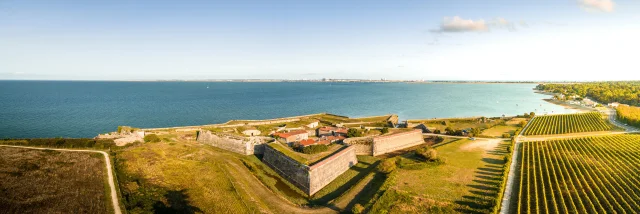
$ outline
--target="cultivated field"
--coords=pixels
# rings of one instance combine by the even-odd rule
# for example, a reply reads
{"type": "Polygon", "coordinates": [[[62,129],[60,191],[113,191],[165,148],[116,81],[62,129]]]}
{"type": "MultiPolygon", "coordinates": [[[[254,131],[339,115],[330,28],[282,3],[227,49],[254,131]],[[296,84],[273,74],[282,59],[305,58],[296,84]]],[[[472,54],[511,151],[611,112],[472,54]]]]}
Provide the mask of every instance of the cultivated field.
{"type": "Polygon", "coordinates": [[[524,135],[544,135],[563,134],[585,132],[607,131],[613,129],[607,122],[603,120],[603,116],[597,112],[589,112],[591,113],[573,114],[567,114],[543,116],[538,116],[533,119],[523,134],[524,135]]]}
{"type": "Polygon", "coordinates": [[[103,155],[98,153],[72,152],[4,147],[0,147],[0,213],[112,213],[112,209],[109,188],[107,184],[105,164],[103,155]]]}
{"type": "Polygon", "coordinates": [[[518,198],[517,213],[636,213],[640,213],[640,179],[638,175],[640,168],[640,135],[613,135],[609,136],[553,140],[522,143],[521,152],[520,180],[518,198]]]}

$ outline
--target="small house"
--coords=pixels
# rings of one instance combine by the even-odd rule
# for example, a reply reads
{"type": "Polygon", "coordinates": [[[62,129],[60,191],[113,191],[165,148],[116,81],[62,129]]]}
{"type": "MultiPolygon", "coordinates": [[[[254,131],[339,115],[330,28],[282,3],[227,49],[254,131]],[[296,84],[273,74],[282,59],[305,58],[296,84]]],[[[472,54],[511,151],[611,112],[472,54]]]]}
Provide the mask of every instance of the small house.
{"type": "Polygon", "coordinates": [[[284,133],[276,133],[273,135],[281,138],[284,139],[286,143],[297,142],[308,139],[308,132],[304,130],[295,130],[293,131],[292,131],[284,133]]]}
{"type": "Polygon", "coordinates": [[[312,129],[318,127],[319,123],[320,122],[316,120],[314,121],[313,121],[310,123],[306,125],[305,126],[312,129]]]}
{"type": "Polygon", "coordinates": [[[348,129],[347,128],[335,127],[326,126],[317,129],[317,136],[321,137],[324,136],[347,136],[348,129]]]}
{"type": "Polygon", "coordinates": [[[609,103],[608,106],[614,108],[616,108],[621,104],[617,102],[612,102],[614,103],[609,103]]]}

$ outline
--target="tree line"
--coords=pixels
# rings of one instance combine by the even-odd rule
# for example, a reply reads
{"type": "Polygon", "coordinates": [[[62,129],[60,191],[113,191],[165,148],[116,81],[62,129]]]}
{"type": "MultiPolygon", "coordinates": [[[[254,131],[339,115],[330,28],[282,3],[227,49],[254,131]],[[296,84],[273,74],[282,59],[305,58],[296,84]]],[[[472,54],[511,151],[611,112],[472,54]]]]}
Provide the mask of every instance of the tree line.
{"type": "Polygon", "coordinates": [[[593,82],[569,84],[539,84],[536,89],[544,91],[562,94],[568,97],[575,95],[581,97],[589,97],[599,102],[604,103],[618,102],[621,103],[636,106],[640,106],[640,81],[617,81],[613,82],[593,82]]]}

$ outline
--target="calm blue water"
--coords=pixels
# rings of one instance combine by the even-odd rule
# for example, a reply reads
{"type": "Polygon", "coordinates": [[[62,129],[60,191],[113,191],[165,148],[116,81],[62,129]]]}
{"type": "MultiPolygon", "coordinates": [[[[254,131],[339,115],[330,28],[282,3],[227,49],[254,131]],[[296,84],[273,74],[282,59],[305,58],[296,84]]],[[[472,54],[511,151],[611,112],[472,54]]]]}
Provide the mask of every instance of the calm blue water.
{"type": "Polygon", "coordinates": [[[56,81],[0,81],[0,138],[63,137],[92,137],[98,134],[113,131],[120,125],[149,128],[220,123],[233,119],[265,119],[323,112],[327,112],[354,117],[388,114],[398,114],[401,120],[440,117],[485,116],[515,115],[533,111],[542,112],[570,112],[564,108],[542,101],[550,96],[533,93],[534,84],[418,84],[396,83],[217,83],[195,82],[78,82],[56,81]]]}

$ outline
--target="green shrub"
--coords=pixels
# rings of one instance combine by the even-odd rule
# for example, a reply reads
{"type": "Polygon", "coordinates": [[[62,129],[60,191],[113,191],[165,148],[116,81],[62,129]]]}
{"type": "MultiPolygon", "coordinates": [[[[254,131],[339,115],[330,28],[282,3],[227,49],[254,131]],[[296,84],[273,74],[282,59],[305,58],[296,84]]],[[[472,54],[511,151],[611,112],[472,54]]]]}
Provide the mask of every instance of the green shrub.
{"type": "Polygon", "coordinates": [[[427,161],[435,161],[438,159],[436,150],[428,146],[424,147],[423,147],[416,149],[415,154],[423,158],[427,161]]]}
{"type": "Polygon", "coordinates": [[[392,172],[396,169],[396,159],[394,158],[390,158],[381,161],[377,168],[378,171],[385,174],[388,174],[392,172]]]}
{"type": "Polygon", "coordinates": [[[351,213],[358,214],[359,214],[363,213],[364,209],[364,207],[360,204],[355,204],[351,211],[353,212],[351,213]]]}
{"type": "Polygon", "coordinates": [[[362,132],[358,130],[353,128],[349,128],[347,133],[347,137],[361,137],[363,136],[362,132]]]}
{"type": "Polygon", "coordinates": [[[145,135],[144,137],[144,141],[147,142],[159,142],[161,141],[159,137],[155,134],[148,134],[150,135],[145,135]]]}
{"type": "Polygon", "coordinates": [[[441,131],[437,129],[432,132],[435,134],[441,134],[441,131]]]}
{"type": "Polygon", "coordinates": [[[388,127],[384,127],[383,129],[382,127],[381,133],[384,134],[388,133],[389,131],[388,127]]]}
{"type": "Polygon", "coordinates": [[[505,134],[502,134],[502,138],[511,138],[511,134],[507,133],[503,133],[505,134]]]}

